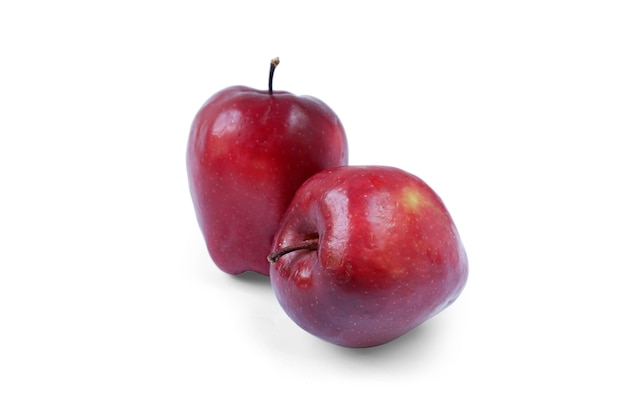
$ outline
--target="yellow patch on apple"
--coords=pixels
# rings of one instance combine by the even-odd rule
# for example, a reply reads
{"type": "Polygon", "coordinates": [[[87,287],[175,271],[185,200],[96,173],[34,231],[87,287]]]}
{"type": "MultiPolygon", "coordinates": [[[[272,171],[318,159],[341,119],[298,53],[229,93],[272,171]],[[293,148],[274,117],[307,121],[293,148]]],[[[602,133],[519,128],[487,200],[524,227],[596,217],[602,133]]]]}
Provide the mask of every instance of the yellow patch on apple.
{"type": "Polygon", "coordinates": [[[405,208],[409,210],[414,211],[419,207],[425,204],[428,204],[417,190],[410,188],[404,188],[402,191],[401,200],[400,198],[401,203],[405,208]]]}

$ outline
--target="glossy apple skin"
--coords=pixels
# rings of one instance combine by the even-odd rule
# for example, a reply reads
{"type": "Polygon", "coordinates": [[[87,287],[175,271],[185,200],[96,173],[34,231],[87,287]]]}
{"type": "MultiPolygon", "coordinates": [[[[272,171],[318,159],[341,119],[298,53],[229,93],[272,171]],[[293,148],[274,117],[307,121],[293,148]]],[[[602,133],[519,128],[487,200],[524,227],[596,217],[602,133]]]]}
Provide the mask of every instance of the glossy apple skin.
{"type": "Polygon", "coordinates": [[[272,248],[273,253],[319,236],[317,250],[297,250],[282,256],[270,268],[270,279],[280,305],[300,327],[324,340],[346,347],[369,347],[384,344],[408,332],[452,303],[462,292],[468,278],[468,260],[456,226],[439,196],[421,179],[400,169],[380,166],[351,166],[330,169],[313,176],[300,188],[284,217],[272,248]]]}
{"type": "Polygon", "coordinates": [[[298,188],[307,178],[324,169],[347,164],[348,152],[345,131],[337,115],[323,102],[313,97],[295,95],[282,91],[261,91],[242,86],[234,86],[216,93],[201,107],[193,121],[188,142],[186,157],[189,185],[197,219],[211,257],[220,270],[234,275],[252,270],[265,275],[269,275],[269,266],[266,258],[281,218],[298,188]]]}

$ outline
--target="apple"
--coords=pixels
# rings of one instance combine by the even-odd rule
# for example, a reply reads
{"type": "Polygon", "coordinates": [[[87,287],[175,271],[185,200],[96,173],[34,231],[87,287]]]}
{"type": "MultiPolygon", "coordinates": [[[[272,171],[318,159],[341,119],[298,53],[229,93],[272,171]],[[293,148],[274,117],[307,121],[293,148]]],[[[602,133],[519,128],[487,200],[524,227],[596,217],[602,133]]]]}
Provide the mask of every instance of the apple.
{"type": "Polygon", "coordinates": [[[410,331],[451,304],[462,292],[468,278],[468,262],[465,250],[454,222],[439,196],[421,179],[399,168],[380,166],[345,166],[328,169],[313,176],[300,187],[284,216],[268,257],[270,264],[270,280],[279,303],[293,321],[308,332],[328,342],[347,347],[370,347],[384,344],[410,331]]]}
{"type": "Polygon", "coordinates": [[[248,271],[269,275],[269,265],[266,259],[281,218],[300,185],[314,174],[324,169],[347,164],[348,154],[346,135],[340,120],[330,107],[320,100],[310,96],[299,96],[283,91],[274,91],[272,85],[274,70],[279,61],[276,57],[270,64],[269,90],[263,91],[243,86],[235,86],[223,89],[208,99],[199,110],[193,121],[188,141],[186,157],[189,185],[196,216],[211,258],[222,271],[235,275],[248,271]]]}

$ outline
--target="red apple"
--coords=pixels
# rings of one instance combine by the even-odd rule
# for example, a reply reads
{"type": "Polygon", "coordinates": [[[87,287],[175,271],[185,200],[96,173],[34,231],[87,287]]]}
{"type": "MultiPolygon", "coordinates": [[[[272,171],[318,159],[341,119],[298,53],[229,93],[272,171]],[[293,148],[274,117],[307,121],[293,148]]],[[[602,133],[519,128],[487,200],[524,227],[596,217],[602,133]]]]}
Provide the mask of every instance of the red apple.
{"type": "Polygon", "coordinates": [[[375,166],[346,166],[329,169],[315,175],[302,185],[285,214],[268,259],[271,264],[270,279],[280,305],[298,325],[315,336],[338,345],[349,347],[369,347],[384,344],[408,332],[449,305],[460,295],[468,277],[468,263],[465,251],[452,218],[438,195],[421,179],[398,168],[375,166]]]}
{"type": "Polygon", "coordinates": [[[193,120],[186,155],[189,184],[196,215],[210,255],[217,266],[226,273],[233,274],[254,271],[265,275],[269,275],[269,265],[266,258],[281,218],[298,188],[307,178],[324,169],[347,164],[348,155],[346,135],[338,117],[326,104],[316,98],[308,96],[297,96],[285,91],[272,91],[272,76],[279,59],[273,59],[270,69],[269,90],[262,91],[242,86],[233,86],[218,92],[206,101],[193,120]]]}

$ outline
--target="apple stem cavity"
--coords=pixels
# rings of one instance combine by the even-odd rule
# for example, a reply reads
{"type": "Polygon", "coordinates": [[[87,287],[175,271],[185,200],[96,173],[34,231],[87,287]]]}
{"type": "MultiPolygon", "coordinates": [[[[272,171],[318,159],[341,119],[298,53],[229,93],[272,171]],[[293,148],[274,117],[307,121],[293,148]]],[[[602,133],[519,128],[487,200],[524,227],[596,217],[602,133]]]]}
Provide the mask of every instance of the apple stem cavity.
{"type": "Polygon", "coordinates": [[[279,58],[277,57],[271,60],[269,76],[269,83],[268,90],[270,95],[274,94],[273,93],[273,78],[274,72],[277,66],[280,62],[279,58]]]}
{"type": "Polygon", "coordinates": [[[295,251],[302,250],[306,250],[313,251],[317,250],[318,246],[318,239],[317,238],[313,239],[308,239],[301,242],[301,243],[278,250],[270,254],[266,259],[273,265],[278,259],[287,254],[295,251]]]}

